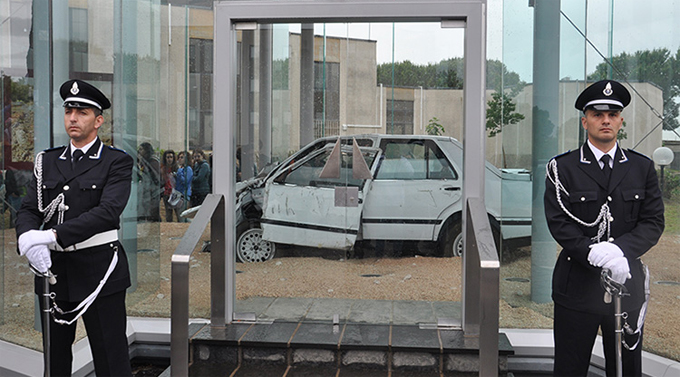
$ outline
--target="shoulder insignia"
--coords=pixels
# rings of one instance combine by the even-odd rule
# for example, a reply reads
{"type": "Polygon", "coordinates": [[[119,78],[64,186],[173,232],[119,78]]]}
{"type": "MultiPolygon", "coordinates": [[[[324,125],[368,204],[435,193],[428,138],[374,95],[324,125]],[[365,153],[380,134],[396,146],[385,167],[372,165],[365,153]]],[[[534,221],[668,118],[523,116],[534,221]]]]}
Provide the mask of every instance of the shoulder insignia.
{"type": "Polygon", "coordinates": [[[651,160],[651,158],[644,154],[640,152],[636,151],[632,149],[627,149],[625,150],[636,155],[640,156],[649,160],[651,160]]]}
{"type": "Polygon", "coordinates": [[[559,154],[553,157],[553,159],[557,159],[566,155],[567,155],[573,151],[569,150],[561,154],[559,154]]]}
{"type": "Polygon", "coordinates": [[[108,149],[115,151],[121,152],[127,154],[127,152],[125,150],[117,148],[112,146],[108,146],[108,149]]]}
{"type": "Polygon", "coordinates": [[[44,150],[42,151],[46,152],[50,152],[58,150],[62,150],[61,149],[66,147],[66,145],[61,145],[59,146],[52,147],[44,150]]]}

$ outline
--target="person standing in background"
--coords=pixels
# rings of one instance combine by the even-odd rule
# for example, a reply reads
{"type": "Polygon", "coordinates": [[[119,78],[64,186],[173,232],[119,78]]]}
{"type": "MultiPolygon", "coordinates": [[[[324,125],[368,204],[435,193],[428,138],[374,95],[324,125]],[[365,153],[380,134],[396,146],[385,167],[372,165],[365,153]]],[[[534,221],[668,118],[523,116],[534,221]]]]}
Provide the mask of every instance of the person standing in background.
{"type": "Polygon", "coordinates": [[[192,179],[192,187],[191,206],[194,207],[201,205],[206,196],[210,193],[210,185],[211,169],[205,157],[205,153],[200,149],[196,149],[193,154],[194,164],[193,171],[194,169],[194,175],[192,179]]]}
{"type": "Polygon", "coordinates": [[[160,169],[160,162],[151,144],[147,142],[142,142],[139,147],[137,156],[138,193],[138,220],[144,221],[161,222],[160,211],[161,190],[160,169]]]}
{"type": "MultiPolygon", "coordinates": [[[[188,200],[192,195],[191,186],[193,175],[193,170],[186,161],[191,161],[191,156],[188,152],[180,151],[177,155],[178,168],[175,177],[175,187],[182,195],[184,199],[181,208],[179,208],[180,213],[187,208],[188,200]]],[[[187,220],[178,216],[178,222],[186,222],[187,220]]]]}
{"type": "Polygon", "coordinates": [[[162,194],[162,198],[165,210],[165,218],[167,222],[173,222],[173,213],[176,213],[178,221],[180,217],[180,208],[173,207],[168,201],[174,189],[176,189],[176,174],[178,167],[174,150],[166,150],[163,154],[161,166],[161,174],[162,194]]]}
{"type": "Polygon", "coordinates": [[[32,176],[30,172],[16,169],[13,167],[8,167],[5,174],[5,199],[10,211],[10,228],[15,227],[15,224],[17,213],[21,205],[21,201],[26,194],[28,185],[32,176]]]}

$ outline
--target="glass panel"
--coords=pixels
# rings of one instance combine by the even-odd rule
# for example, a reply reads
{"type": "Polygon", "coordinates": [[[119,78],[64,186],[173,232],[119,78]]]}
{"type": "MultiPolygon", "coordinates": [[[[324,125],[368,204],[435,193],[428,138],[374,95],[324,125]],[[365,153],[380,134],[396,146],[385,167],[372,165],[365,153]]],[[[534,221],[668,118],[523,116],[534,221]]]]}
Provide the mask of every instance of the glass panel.
{"type": "MultiPolygon", "coordinates": [[[[586,86],[598,80],[610,78],[623,82],[631,93],[633,101],[623,110],[624,126],[618,136],[619,145],[651,157],[662,145],[677,151],[678,101],[672,71],[676,62],[680,36],[671,26],[680,9],[678,1],[648,3],[609,1],[602,2],[570,1],[561,3],[559,47],[559,77],[555,87],[558,92],[555,102],[559,111],[558,121],[553,130],[557,138],[556,154],[580,148],[587,136],[581,125],[581,114],[574,106],[575,99],[586,86]]],[[[536,64],[553,64],[549,57],[534,50],[532,26],[540,23],[534,9],[523,4],[505,2],[503,6],[503,35],[502,62],[507,68],[504,79],[516,75],[527,84],[518,92],[511,92],[512,103],[504,103],[504,114],[521,113],[525,118],[503,129],[502,133],[487,140],[489,160],[499,167],[532,171],[532,178],[544,180],[540,169],[548,161],[534,161],[537,144],[546,144],[544,139],[537,140],[536,128],[550,125],[540,112],[533,111],[536,88],[547,83],[536,75],[536,64]]],[[[675,188],[680,165],[675,158],[668,166],[656,165],[664,198],[666,227],[657,245],[641,257],[651,270],[651,302],[646,317],[644,350],[677,360],[679,356],[673,350],[678,348],[677,334],[669,333],[667,324],[678,316],[674,309],[678,293],[672,289],[680,279],[680,268],[672,264],[678,228],[675,224],[678,201],[675,188]]],[[[546,287],[550,287],[553,262],[548,269],[538,268],[532,261],[543,246],[535,244],[544,235],[533,233],[534,245],[518,247],[505,243],[501,274],[501,305],[529,309],[527,315],[501,315],[500,326],[552,328],[553,304],[539,299],[533,285],[539,281],[546,287]]],[[[517,196],[507,196],[515,180],[503,182],[503,208],[511,201],[516,202],[517,196]]],[[[534,222],[543,221],[543,212],[534,210],[534,222]]],[[[504,238],[508,227],[502,224],[504,238]]],[[[539,38],[552,38],[542,34],[539,38]]]]}
{"type": "Polygon", "coordinates": [[[240,184],[236,218],[237,258],[245,263],[238,265],[236,313],[255,312],[262,317],[290,319],[298,315],[329,320],[335,309],[342,319],[372,322],[435,322],[437,317],[459,317],[462,266],[459,259],[450,256],[461,248],[462,148],[460,141],[435,135],[461,137],[463,133],[463,29],[444,29],[437,23],[353,23],[345,24],[292,24],[260,25],[256,31],[238,31],[237,109],[238,115],[237,160],[240,184]],[[302,312],[278,312],[276,303],[296,302],[302,312]],[[253,163],[261,172],[256,179],[249,178],[244,167],[253,163]],[[420,317],[408,315],[406,308],[415,306],[420,317]],[[374,311],[358,314],[361,306],[373,307],[374,311]],[[362,157],[353,156],[357,146],[362,157]],[[376,309],[389,304],[387,312],[376,309]]]}
{"type": "MultiPolygon", "coordinates": [[[[161,61],[160,48],[160,7],[157,1],[103,3],[99,2],[53,2],[51,16],[46,2],[13,0],[0,5],[0,67],[2,82],[3,120],[2,183],[0,187],[3,203],[0,221],[3,231],[3,256],[0,266],[0,282],[11,281],[11,286],[1,285],[0,304],[0,333],[3,339],[34,349],[42,349],[39,327],[39,317],[34,307],[37,302],[33,293],[33,277],[26,265],[26,259],[17,255],[14,222],[15,213],[30,181],[36,152],[69,143],[64,127],[63,106],[57,90],[66,79],[77,78],[87,81],[101,90],[112,101],[112,108],[104,111],[105,121],[98,133],[103,142],[125,150],[137,160],[131,197],[121,219],[121,237],[129,262],[133,285],[128,291],[128,314],[133,315],[147,315],[160,311],[148,308],[149,300],[157,299],[160,282],[161,229],[159,212],[160,192],[158,155],[161,147],[159,120],[160,104],[161,61]],[[143,143],[148,143],[144,158],[136,153],[143,143]],[[52,26],[52,41],[46,38],[51,35],[48,25],[52,26]]],[[[85,334],[81,330],[77,336],[80,340],[85,334]]],[[[181,52],[185,48],[177,45],[181,52]]]]}

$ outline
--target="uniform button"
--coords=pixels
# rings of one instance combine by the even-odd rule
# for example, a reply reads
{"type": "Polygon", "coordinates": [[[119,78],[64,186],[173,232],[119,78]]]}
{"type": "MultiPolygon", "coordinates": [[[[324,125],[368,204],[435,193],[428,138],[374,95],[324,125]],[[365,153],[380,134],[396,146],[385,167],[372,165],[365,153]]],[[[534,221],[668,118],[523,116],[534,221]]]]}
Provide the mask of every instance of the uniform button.
{"type": "Polygon", "coordinates": [[[96,189],[97,186],[96,185],[92,185],[92,189],[96,189]]]}
{"type": "Polygon", "coordinates": [[[639,195],[636,194],[635,197],[635,199],[639,199],[639,195]]]}
{"type": "Polygon", "coordinates": [[[608,196],[607,199],[610,203],[612,200],[611,196],[608,196]]]}
{"type": "Polygon", "coordinates": [[[71,188],[67,185],[65,185],[63,188],[64,191],[67,191],[71,188]]]}
{"type": "Polygon", "coordinates": [[[571,260],[571,257],[568,257],[566,258],[568,262],[569,261],[571,260]]]}
{"type": "Polygon", "coordinates": [[[46,185],[43,184],[42,187],[44,189],[46,189],[46,185]]]}
{"type": "Polygon", "coordinates": [[[611,236],[608,240],[608,242],[613,242],[614,240],[613,236],[612,238],[611,236]]]}
{"type": "Polygon", "coordinates": [[[614,220],[614,219],[611,215],[609,218],[609,222],[613,222],[614,220]]]}
{"type": "Polygon", "coordinates": [[[585,197],[580,197],[582,198],[579,200],[584,201],[587,199],[585,197]]]}
{"type": "Polygon", "coordinates": [[[65,210],[68,210],[69,208],[68,204],[67,206],[66,204],[64,207],[65,210]]]}

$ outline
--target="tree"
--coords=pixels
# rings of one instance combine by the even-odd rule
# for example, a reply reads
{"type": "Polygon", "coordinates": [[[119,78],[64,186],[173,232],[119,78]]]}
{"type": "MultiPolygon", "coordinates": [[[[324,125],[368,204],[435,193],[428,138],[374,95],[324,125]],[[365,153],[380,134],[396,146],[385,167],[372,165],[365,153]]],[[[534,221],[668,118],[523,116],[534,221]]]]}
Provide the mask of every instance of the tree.
{"type": "Polygon", "coordinates": [[[515,124],[526,118],[522,113],[515,113],[516,105],[512,100],[511,96],[502,91],[497,91],[492,94],[492,99],[488,103],[488,107],[486,113],[486,129],[489,133],[489,137],[493,137],[502,131],[504,126],[515,124]]]}
{"type": "Polygon", "coordinates": [[[11,80],[10,87],[11,85],[11,93],[12,101],[19,101],[23,103],[32,103],[33,99],[33,89],[31,85],[26,82],[26,79],[22,78],[18,81],[11,80]]]}
{"type": "MultiPolygon", "coordinates": [[[[420,65],[414,64],[408,60],[401,62],[378,64],[377,69],[377,82],[386,86],[392,86],[392,72],[394,68],[394,85],[400,87],[446,88],[455,89],[463,89],[464,77],[464,58],[450,58],[435,64],[420,65]]],[[[498,60],[487,60],[487,89],[499,90],[502,82],[505,89],[513,87],[513,95],[517,92],[515,88],[522,89],[525,85],[517,73],[508,71],[506,66],[498,60]]]]}
{"type": "MultiPolygon", "coordinates": [[[[666,47],[659,49],[639,51],[632,54],[622,53],[612,58],[613,69],[611,78],[618,81],[628,81],[649,82],[661,88],[663,92],[663,102],[664,130],[673,130],[680,126],[677,118],[680,113],[680,105],[675,100],[680,94],[680,72],[675,68],[680,68],[680,48],[674,56],[666,47]]],[[[610,66],[605,62],[598,65],[594,73],[590,74],[588,78],[591,82],[607,79],[610,66]]]]}
{"type": "Polygon", "coordinates": [[[444,127],[438,122],[440,122],[438,118],[437,117],[433,117],[428,121],[428,125],[426,127],[426,131],[428,135],[443,135],[445,131],[444,127]]]}

